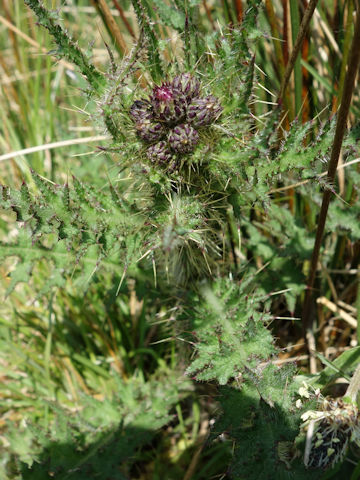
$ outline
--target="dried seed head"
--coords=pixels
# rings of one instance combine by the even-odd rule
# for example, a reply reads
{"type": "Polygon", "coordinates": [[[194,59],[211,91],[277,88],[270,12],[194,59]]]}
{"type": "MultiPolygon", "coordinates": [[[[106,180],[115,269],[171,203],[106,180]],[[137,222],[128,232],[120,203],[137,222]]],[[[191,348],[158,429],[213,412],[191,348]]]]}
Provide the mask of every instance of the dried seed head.
{"type": "Polygon", "coordinates": [[[324,468],[332,467],[344,458],[349,442],[354,440],[359,444],[360,436],[359,412],[355,405],[346,403],[341,399],[323,399],[320,411],[311,410],[302,415],[304,422],[301,427],[301,430],[306,433],[306,442],[304,458],[305,467],[313,468],[324,468]]]}
{"type": "Polygon", "coordinates": [[[222,108],[219,101],[215,96],[209,96],[204,98],[196,98],[192,101],[188,107],[187,112],[187,121],[196,127],[200,127],[207,126],[215,122],[222,112],[222,108]]]}
{"type": "Polygon", "coordinates": [[[175,127],[170,133],[168,139],[171,149],[178,153],[189,153],[194,151],[195,147],[199,140],[199,135],[197,131],[190,125],[186,124],[182,124],[175,127]]]}

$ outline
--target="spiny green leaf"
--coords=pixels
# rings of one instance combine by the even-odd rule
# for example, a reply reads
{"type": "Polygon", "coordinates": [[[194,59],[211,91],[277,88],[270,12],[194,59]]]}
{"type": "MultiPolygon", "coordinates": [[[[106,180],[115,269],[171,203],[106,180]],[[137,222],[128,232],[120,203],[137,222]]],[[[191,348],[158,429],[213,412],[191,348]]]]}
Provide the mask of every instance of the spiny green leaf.
{"type": "Polygon", "coordinates": [[[165,371],[162,378],[166,379],[167,389],[164,395],[163,383],[152,379],[146,382],[139,377],[134,377],[130,383],[117,379],[118,389],[113,399],[107,398],[102,401],[96,400],[89,396],[84,396],[82,400],[83,409],[74,415],[54,403],[47,403],[56,417],[48,432],[37,428],[30,423],[27,428],[32,441],[32,455],[20,457],[23,462],[21,469],[24,480],[48,478],[49,472],[55,472],[60,480],[75,478],[81,480],[100,476],[120,480],[126,480],[126,467],[139,448],[149,443],[159,429],[171,420],[170,409],[178,399],[181,386],[172,376],[167,379],[165,371]]]}
{"type": "Polygon", "coordinates": [[[57,22],[57,16],[56,12],[47,10],[39,0],[24,0],[26,5],[28,5],[34,12],[37,15],[39,24],[46,28],[53,37],[58,47],[57,54],[60,58],[65,58],[78,66],[81,72],[87,79],[89,83],[97,93],[101,93],[105,87],[106,83],[106,79],[85,56],[78,46],[68,34],[57,22]]]}
{"type": "Polygon", "coordinates": [[[152,21],[149,14],[149,8],[147,4],[144,0],[132,0],[132,2],[139,24],[143,30],[147,39],[148,43],[148,47],[149,67],[152,73],[153,79],[158,82],[164,77],[162,62],[159,53],[159,41],[155,33],[152,21]]]}
{"type": "Polygon", "coordinates": [[[170,26],[179,31],[182,32],[184,28],[185,22],[185,14],[181,11],[175,7],[167,4],[162,0],[153,0],[157,12],[165,25],[170,26]]]}
{"type": "Polygon", "coordinates": [[[296,386],[291,383],[294,371],[292,366],[280,368],[269,365],[262,370],[258,369],[247,373],[247,382],[242,384],[241,389],[226,387],[221,388],[221,394],[219,398],[222,410],[222,414],[215,424],[212,434],[213,438],[225,431],[235,442],[232,465],[230,467],[230,476],[235,480],[289,480],[293,478],[302,480],[319,478],[319,471],[307,471],[302,462],[301,453],[297,451],[295,440],[298,434],[302,410],[296,407],[295,400],[295,390],[296,386]]]}
{"type": "Polygon", "coordinates": [[[74,188],[70,188],[67,184],[63,186],[54,186],[45,180],[34,174],[34,178],[39,189],[39,195],[32,195],[24,184],[19,191],[2,187],[2,195],[0,199],[0,206],[15,211],[18,221],[26,222],[14,243],[1,242],[0,253],[3,258],[14,256],[20,259],[11,275],[11,281],[6,294],[9,294],[19,282],[28,282],[35,266],[43,259],[53,266],[52,273],[39,291],[44,292],[55,286],[62,286],[67,275],[75,275],[77,284],[86,286],[100,268],[110,269],[114,273],[124,268],[124,261],[129,268],[136,264],[141,246],[141,242],[133,237],[142,221],[138,214],[129,215],[129,210],[123,211],[121,205],[115,204],[110,193],[98,193],[74,178],[74,188]],[[135,242],[137,256],[130,245],[135,242]],[[127,244],[129,245],[131,253],[126,254],[127,244]]]}
{"type": "Polygon", "coordinates": [[[266,327],[266,321],[270,319],[269,315],[260,312],[260,301],[255,294],[243,290],[242,285],[237,285],[225,280],[217,282],[214,286],[215,292],[207,288],[203,288],[203,299],[199,298],[195,304],[194,318],[192,320],[197,342],[196,346],[197,356],[187,371],[189,375],[194,375],[197,380],[217,380],[220,384],[224,385],[233,377],[256,365],[259,361],[268,359],[271,354],[275,351],[272,342],[271,334],[266,327]]]}

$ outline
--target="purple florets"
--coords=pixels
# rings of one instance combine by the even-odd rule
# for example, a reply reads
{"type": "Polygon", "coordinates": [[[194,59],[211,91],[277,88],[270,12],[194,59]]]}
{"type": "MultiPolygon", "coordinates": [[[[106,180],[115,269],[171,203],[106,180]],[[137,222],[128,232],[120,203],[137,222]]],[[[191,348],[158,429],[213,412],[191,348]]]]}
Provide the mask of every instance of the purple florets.
{"type": "Polygon", "coordinates": [[[193,151],[199,139],[199,134],[191,125],[187,124],[182,124],[175,127],[170,133],[168,137],[168,142],[170,147],[174,152],[179,153],[189,153],[193,151]]]}
{"type": "Polygon", "coordinates": [[[159,86],[154,87],[149,99],[136,100],[130,108],[129,114],[134,123],[138,136],[149,145],[147,152],[148,158],[154,163],[163,164],[173,159],[176,155],[193,153],[199,141],[199,134],[197,130],[209,126],[216,121],[221,114],[222,108],[218,99],[214,96],[200,97],[200,81],[188,72],[176,76],[172,82],[166,82],[159,86]]]}

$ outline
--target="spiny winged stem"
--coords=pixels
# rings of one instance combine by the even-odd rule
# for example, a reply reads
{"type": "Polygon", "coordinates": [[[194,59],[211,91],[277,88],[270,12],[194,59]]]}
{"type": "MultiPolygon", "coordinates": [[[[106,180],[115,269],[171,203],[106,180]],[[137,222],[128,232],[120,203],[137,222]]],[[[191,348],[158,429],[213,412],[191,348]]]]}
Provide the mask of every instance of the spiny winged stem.
{"type": "Polygon", "coordinates": [[[151,71],[152,76],[154,80],[158,80],[164,77],[164,73],[163,68],[162,61],[159,54],[159,42],[157,37],[155,33],[154,23],[150,17],[148,11],[142,2],[138,0],[132,0],[132,4],[136,15],[138,20],[139,25],[144,31],[148,44],[148,56],[150,61],[149,67],[151,71]]]}
{"type": "Polygon", "coordinates": [[[78,66],[81,72],[95,91],[100,94],[104,89],[106,85],[106,79],[102,73],[96,69],[94,65],[90,63],[84,54],[69,35],[55,20],[53,13],[46,9],[39,0],[24,0],[25,4],[31,8],[38,17],[38,23],[42,26],[46,28],[53,37],[58,47],[58,54],[78,66]]]}

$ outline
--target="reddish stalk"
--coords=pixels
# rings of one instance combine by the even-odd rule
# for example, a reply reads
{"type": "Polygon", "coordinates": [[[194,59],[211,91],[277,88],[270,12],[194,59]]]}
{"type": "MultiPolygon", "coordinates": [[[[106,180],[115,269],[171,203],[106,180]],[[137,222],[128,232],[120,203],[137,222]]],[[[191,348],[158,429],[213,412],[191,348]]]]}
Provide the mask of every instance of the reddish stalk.
{"type": "Polygon", "coordinates": [[[288,27],[288,0],[282,0],[283,14],[283,48],[282,46],[284,62],[285,66],[287,65],[289,58],[289,48],[288,27]]]}
{"type": "Polygon", "coordinates": [[[236,13],[237,23],[240,24],[242,23],[243,17],[243,10],[242,1],[240,0],[233,0],[234,6],[236,13]]]}
{"type": "Polygon", "coordinates": [[[118,2],[117,0],[113,0],[114,7],[117,9],[124,24],[131,36],[135,39],[136,37],[134,32],[129,22],[126,17],[122,8],[118,2]]]}
{"type": "Polygon", "coordinates": [[[124,54],[128,53],[128,48],[121,32],[105,0],[92,0],[96,8],[98,8],[102,12],[104,20],[120,51],[124,54]]]}
{"type": "MultiPolygon", "coordinates": [[[[304,67],[302,67],[302,80],[303,78],[302,87],[302,100],[303,104],[302,113],[302,119],[303,123],[308,122],[310,115],[309,90],[309,78],[310,76],[308,70],[304,67]]],[[[308,62],[309,48],[309,36],[305,34],[305,37],[303,41],[301,54],[303,59],[308,62]]],[[[307,8],[308,6],[308,1],[304,0],[304,7],[307,8]]]]}
{"type": "MultiPolygon", "coordinates": [[[[346,74],[341,102],[338,114],[336,127],[327,176],[327,180],[330,185],[334,183],[337,167],[345,130],[357,73],[360,61],[360,51],[359,47],[360,41],[360,6],[358,3],[358,8],[353,38],[349,57],[347,73],[346,74]]],[[[302,322],[305,333],[311,329],[312,325],[311,306],[312,294],[324,229],[329,205],[332,193],[330,190],[325,190],[323,196],[321,208],[319,216],[315,242],[311,260],[309,277],[308,278],[302,315],[302,322]]]]}
{"type": "Polygon", "coordinates": [[[319,0],[310,0],[309,4],[304,13],[304,15],[300,25],[298,34],[288,64],[287,64],[280,91],[278,99],[278,102],[283,99],[287,86],[299,52],[301,47],[308,28],[309,24],[318,1],[319,0]]]}

